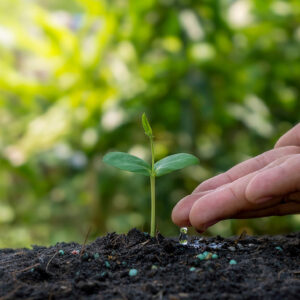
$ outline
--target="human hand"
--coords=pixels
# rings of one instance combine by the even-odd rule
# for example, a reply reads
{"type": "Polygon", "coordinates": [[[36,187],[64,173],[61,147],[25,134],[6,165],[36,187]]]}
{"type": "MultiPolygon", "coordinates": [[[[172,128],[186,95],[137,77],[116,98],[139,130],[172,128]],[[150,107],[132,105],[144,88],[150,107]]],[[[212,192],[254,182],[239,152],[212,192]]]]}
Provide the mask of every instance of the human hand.
{"type": "Polygon", "coordinates": [[[209,227],[221,220],[233,218],[245,218],[262,217],[276,215],[285,215],[300,212],[300,124],[288,132],[276,143],[275,148],[256,157],[241,163],[224,173],[214,177],[204,182],[197,187],[192,194],[180,200],[174,208],[172,214],[172,221],[179,226],[194,226],[199,232],[204,231],[209,227]]]}

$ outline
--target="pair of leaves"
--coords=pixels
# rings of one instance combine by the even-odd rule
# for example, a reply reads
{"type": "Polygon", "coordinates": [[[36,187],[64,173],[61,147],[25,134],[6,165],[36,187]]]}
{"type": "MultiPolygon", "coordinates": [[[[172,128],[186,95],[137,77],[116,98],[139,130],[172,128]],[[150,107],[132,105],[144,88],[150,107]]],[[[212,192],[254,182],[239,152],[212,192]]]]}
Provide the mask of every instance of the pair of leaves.
{"type": "MultiPolygon", "coordinates": [[[[112,152],[104,155],[103,161],[108,164],[123,170],[132,172],[142,174],[146,176],[151,176],[152,171],[151,167],[148,163],[141,159],[135,156],[131,155],[127,153],[119,152],[112,152]]],[[[173,171],[181,169],[198,163],[200,161],[196,157],[190,154],[184,153],[178,153],[180,154],[175,154],[162,159],[154,164],[154,172],[157,177],[167,174],[173,171]]]]}

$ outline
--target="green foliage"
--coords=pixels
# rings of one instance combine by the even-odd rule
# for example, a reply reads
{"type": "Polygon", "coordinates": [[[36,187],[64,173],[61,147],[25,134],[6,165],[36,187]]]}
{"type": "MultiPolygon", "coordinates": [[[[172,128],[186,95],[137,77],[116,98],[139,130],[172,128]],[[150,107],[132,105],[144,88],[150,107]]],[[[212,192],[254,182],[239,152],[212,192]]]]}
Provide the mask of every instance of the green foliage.
{"type": "Polygon", "coordinates": [[[178,153],[180,154],[175,154],[164,158],[157,162],[156,162],[154,166],[155,174],[157,177],[160,176],[167,174],[176,170],[179,170],[189,166],[197,164],[200,161],[196,157],[190,154],[184,153],[178,153]]]}
{"type": "Polygon", "coordinates": [[[129,172],[138,173],[146,176],[150,176],[151,174],[151,167],[148,163],[141,159],[135,156],[131,155],[127,153],[119,152],[113,152],[106,154],[103,158],[103,162],[113,166],[122,170],[129,171],[129,172]]]}
{"type": "Polygon", "coordinates": [[[160,160],[156,163],[154,163],[154,145],[153,138],[152,129],[147,118],[145,113],[143,113],[142,118],[142,124],[145,131],[145,134],[149,136],[150,142],[152,161],[152,166],[151,166],[141,159],[126,153],[120,152],[112,152],[105,155],[103,159],[104,162],[117,168],[135,173],[139,173],[150,177],[151,195],[151,236],[154,236],[156,227],[155,224],[156,217],[155,216],[155,177],[161,176],[169,173],[173,171],[181,169],[198,163],[198,159],[194,156],[190,154],[183,153],[172,155],[160,160]]]}
{"type": "MultiPolygon", "coordinates": [[[[163,235],[177,235],[178,229],[170,221],[170,212],[175,203],[194,189],[200,182],[231,167],[237,163],[271,148],[278,137],[299,121],[300,69],[300,1],[250,1],[134,0],[130,1],[78,0],[35,0],[29,1],[12,0],[0,2],[0,246],[28,246],[39,243],[48,244],[64,240],[82,241],[90,222],[94,229],[92,236],[109,231],[126,232],[129,228],[149,226],[144,217],[149,209],[149,196],[145,177],[137,175],[133,181],[130,173],[117,172],[103,164],[101,154],[117,148],[147,160],[151,155],[139,128],[141,114],[145,111],[150,115],[156,142],[155,155],[156,162],[172,153],[189,152],[200,158],[201,164],[159,179],[156,186],[157,197],[164,200],[157,203],[159,214],[157,221],[163,235]]],[[[246,229],[251,233],[279,233],[300,229],[300,217],[296,215],[288,217],[225,221],[212,227],[210,233],[228,235],[246,229]]]]}
{"type": "MultiPolygon", "coordinates": [[[[122,152],[112,152],[107,154],[103,158],[103,162],[125,171],[142,174],[142,175],[149,176],[151,175],[151,167],[148,163],[141,159],[135,156],[122,152]]],[[[176,170],[179,170],[184,168],[199,163],[198,158],[190,154],[184,153],[179,153],[164,158],[154,164],[154,175],[157,177],[167,174],[176,170]]]]}

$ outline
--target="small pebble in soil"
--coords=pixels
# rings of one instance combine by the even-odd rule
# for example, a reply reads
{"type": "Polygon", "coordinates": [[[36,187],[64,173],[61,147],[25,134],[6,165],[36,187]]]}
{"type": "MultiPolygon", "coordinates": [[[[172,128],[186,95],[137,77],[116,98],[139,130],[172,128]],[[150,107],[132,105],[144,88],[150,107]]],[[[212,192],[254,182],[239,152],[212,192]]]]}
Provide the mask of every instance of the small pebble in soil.
{"type": "Polygon", "coordinates": [[[203,260],[205,259],[205,255],[201,253],[202,254],[198,254],[197,257],[198,259],[203,260]]]}
{"type": "Polygon", "coordinates": [[[231,259],[229,263],[231,265],[236,265],[237,263],[237,261],[233,259],[231,259]]]}
{"type": "Polygon", "coordinates": [[[110,268],[110,263],[107,261],[105,261],[105,266],[108,268],[110,268]]]}
{"type": "Polygon", "coordinates": [[[94,255],[94,259],[98,259],[100,257],[99,253],[95,253],[94,255]]]}
{"type": "Polygon", "coordinates": [[[194,267],[190,267],[190,269],[189,270],[193,272],[194,271],[197,269],[194,267]]]}
{"type": "Polygon", "coordinates": [[[151,268],[152,270],[156,270],[158,267],[156,265],[152,265],[151,268]]]}
{"type": "Polygon", "coordinates": [[[217,259],[218,257],[218,255],[216,254],[212,254],[212,259],[217,259]]]}
{"type": "Polygon", "coordinates": [[[129,276],[132,277],[137,275],[138,273],[139,272],[135,269],[130,269],[129,272],[129,276]]]}
{"type": "Polygon", "coordinates": [[[182,245],[187,245],[188,243],[188,233],[187,235],[188,230],[187,227],[181,227],[180,230],[179,243],[182,245]]]}
{"type": "Polygon", "coordinates": [[[79,253],[79,250],[73,250],[71,253],[71,254],[76,255],[80,254],[79,253]]]}
{"type": "Polygon", "coordinates": [[[124,266],[128,265],[127,264],[127,262],[123,261],[122,264],[124,266]]]}
{"type": "Polygon", "coordinates": [[[204,252],[197,255],[197,259],[198,258],[201,260],[203,260],[207,258],[208,259],[209,259],[212,257],[210,256],[211,254],[212,253],[205,251],[204,252]]]}
{"type": "Polygon", "coordinates": [[[283,252],[283,250],[280,246],[276,246],[278,247],[275,247],[275,249],[281,252],[283,252]]]}
{"type": "Polygon", "coordinates": [[[78,276],[80,275],[80,271],[78,271],[75,273],[77,277],[78,276]]]}
{"type": "Polygon", "coordinates": [[[31,267],[30,272],[34,272],[34,270],[36,269],[32,268],[31,267]]]}
{"type": "Polygon", "coordinates": [[[65,254],[64,250],[60,250],[57,252],[61,255],[64,255],[65,254]]]}
{"type": "Polygon", "coordinates": [[[232,251],[232,252],[236,251],[236,248],[232,246],[231,246],[227,248],[229,249],[228,250],[232,251]]]}

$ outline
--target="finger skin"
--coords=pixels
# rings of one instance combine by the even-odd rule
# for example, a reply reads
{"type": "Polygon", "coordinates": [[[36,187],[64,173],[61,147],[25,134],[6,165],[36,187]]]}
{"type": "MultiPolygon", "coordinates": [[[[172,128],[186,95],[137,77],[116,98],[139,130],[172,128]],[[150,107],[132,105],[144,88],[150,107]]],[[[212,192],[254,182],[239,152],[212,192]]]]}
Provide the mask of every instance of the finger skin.
{"type": "Polygon", "coordinates": [[[300,154],[291,156],[285,161],[278,165],[272,168],[266,169],[259,173],[254,176],[251,180],[246,190],[246,197],[250,202],[257,203],[257,200],[266,197],[272,197],[281,196],[289,194],[293,192],[300,191],[300,154]]]}
{"type": "MultiPolygon", "coordinates": [[[[199,230],[205,230],[209,224],[217,220],[230,218],[243,212],[256,210],[278,205],[278,196],[286,195],[300,190],[300,153],[292,156],[288,156],[286,160],[276,165],[275,161],[270,168],[268,166],[261,171],[254,172],[243,177],[226,186],[224,189],[218,189],[203,196],[194,202],[189,215],[189,221],[191,225],[199,230]],[[264,202],[258,201],[265,198],[264,202]]],[[[276,212],[276,208],[267,210],[269,213],[276,212]]],[[[297,213],[297,207],[290,208],[295,208],[297,213]]]]}
{"type": "MultiPolygon", "coordinates": [[[[177,203],[172,212],[172,221],[179,226],[190,226],[189,214],[192,207],[195,202],[206,194],[213,192],[219,189],[224,189],[228,185],[232,183],[230,182],[220,186],[216,189],[197,192],[194,192],[190,195],[182,199],[177,203]]],[[[279,150],[274,150],[264,153],[266,154],[264,159],[260,158],[256,160],[252,159],[246,162],[241,164],[241,166],[244,164],[249,164],[254,168],[255,165],[258,166],[260,161],[260,166],[264,166],[264,168],[269,168],[275,165],[280,163],[288,157],[292,155],[292,154],[287,155],[283,157],[283,154],[292,153],[300,153],[300,147],[296,147],[292,146],[293,147],[286,147],[286,149],[283,148],[279,150]],[[273,162],[266,165],[262,164],[263,160],[266,162],[272,161],[273,162]],[[277,157],[280,157],[276,160],[273,160],[277,157]]],[[[252,168],[246,166],[244,173],[252,168]]],[[[220,174],[224,178],[228,178],[224,174],[220,174]]],[[[210,208],[209,205],[205,210],[210,208]]],[[[233,179],[235,175],[231,175],[233,179]]],[[[242,172],[239,173],[242,174],[242,172]]]]}
{"type": "Polygon", "coordinates": [[[278,140],[274,148],[276,148],[288,146],[292,145],[296,146],[300,146],[300,124],[299,122],[296,126],[291,129],[278,140]]]}
{"type": "Polygon", "coordinates": [[[294,146],[289,146],[285,147],[271,150],[264,153],[255,157],[245,161],[235,166],[226,172],[218,175],[210,179],[205,181],[198,186],[193,192],[196,193],[214,189],[225,184],[230,183],[241,177],[258,170],[262,168],[281,157],[292,154],[300,153],[300,147],[294,146]]]}
{"type": "Polygon", "coordinates": [[[177,203],[172,212],[171,218],[172,218],[173,223],[181,227],[186,226],[186,227],[191,226],[191,225],[188,218],[190,209],[195,201],[200,198],[206,194],[210,193],[208,192],[201,192],[199,193],[193,194],[186,197],[182,199],[177,203]]]}
{"type": "Polygon", "coordinates": [[[192,206],[190,210],[189,217],[189,221],[192,226],[199,230],[205,230],[210,224],[216,220],[226,219],[243,211],[251,210],[256,207],[259,208],[265,207],[260,204],[254,204],[248,201],[245,196],[245,192],[248,184],[252,178],[257,174],[255,172],[242,177],[230,184],[226,185],[226,187],[215,190],[197,199],[192,206]]]}

